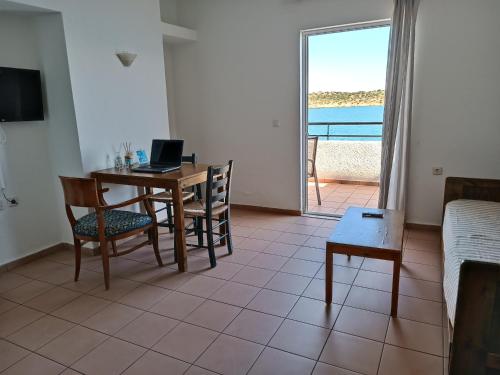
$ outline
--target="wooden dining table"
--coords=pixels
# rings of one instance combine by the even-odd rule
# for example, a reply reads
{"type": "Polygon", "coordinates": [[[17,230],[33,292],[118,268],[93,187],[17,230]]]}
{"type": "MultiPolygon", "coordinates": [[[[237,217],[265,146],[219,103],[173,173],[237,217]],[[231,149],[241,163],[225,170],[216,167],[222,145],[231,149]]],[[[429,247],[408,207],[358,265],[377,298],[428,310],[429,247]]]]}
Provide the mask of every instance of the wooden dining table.
{"type": "Polygon", "coordinates": [[[102,188],[102,184],[116,184],[143,187],[147,189],[156,188],[171,190],[173,201],[175,233],[175,244],[177,251],[178,267],[179,271],[183,272],[187,271],[187,254],[185,230],[184,214],[182,194],[183,190],[197,184],[206,182],[208,164],[183,164],[179,169],[171,172],[154,174],[150,173],[138,173],[125,169],[119,170],[112,168],[92,172],[91,177],[96,179],[99,188],[102,188]]]}

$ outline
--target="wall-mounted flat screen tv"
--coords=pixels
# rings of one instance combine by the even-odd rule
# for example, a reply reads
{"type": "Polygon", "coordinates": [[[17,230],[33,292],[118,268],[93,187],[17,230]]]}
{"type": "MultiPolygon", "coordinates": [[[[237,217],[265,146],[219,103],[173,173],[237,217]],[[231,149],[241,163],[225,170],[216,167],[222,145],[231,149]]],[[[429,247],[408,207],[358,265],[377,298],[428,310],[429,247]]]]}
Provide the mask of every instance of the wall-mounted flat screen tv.
{"type": "Polygon", "coordinates": [[[40,71],[34,70],[0,67],[0,122],[40,121],[44,119],[42,92],[40,75],[40,71]]]}

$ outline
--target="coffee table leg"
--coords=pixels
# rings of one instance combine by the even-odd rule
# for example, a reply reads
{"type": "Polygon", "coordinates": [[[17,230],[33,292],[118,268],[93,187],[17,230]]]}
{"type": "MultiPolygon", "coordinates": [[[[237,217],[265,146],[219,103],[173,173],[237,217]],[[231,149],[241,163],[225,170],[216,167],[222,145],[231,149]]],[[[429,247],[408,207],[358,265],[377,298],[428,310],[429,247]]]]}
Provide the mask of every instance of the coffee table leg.
{"type": "Polygon", "coordinates": [[[332,292],[333,284],[332,286],[333,278],[333,252],[327,249],[326,252],[326,267],[325,288],[325,300],[326,304],[331,304],[332,302],[332,292]]]}
{"type": "Polygon", "coordinates": [[[393,280],[392,291],[391,312],[391,316],[393,317],[397,317],[398,303],[399,286],[400,274],[401,259],[399,258],[394,260],[393,271],[393,280]]]}

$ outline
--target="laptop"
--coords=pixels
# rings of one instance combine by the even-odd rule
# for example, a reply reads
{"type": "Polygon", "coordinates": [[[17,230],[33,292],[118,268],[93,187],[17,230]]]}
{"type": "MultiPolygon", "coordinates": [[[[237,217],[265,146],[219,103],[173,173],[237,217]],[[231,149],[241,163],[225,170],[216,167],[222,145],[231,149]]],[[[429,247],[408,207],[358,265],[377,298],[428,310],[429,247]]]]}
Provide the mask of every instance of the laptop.
{"type": "Polygon", "coordinates": [[[152,143],[150,160],[150,164],[144,164],[131,170],[134,172],[145,173],[166,173],[180,168],[182,161],[183,146],[184,142],[183,140],[162,140],[154,139],[152,143]]]}

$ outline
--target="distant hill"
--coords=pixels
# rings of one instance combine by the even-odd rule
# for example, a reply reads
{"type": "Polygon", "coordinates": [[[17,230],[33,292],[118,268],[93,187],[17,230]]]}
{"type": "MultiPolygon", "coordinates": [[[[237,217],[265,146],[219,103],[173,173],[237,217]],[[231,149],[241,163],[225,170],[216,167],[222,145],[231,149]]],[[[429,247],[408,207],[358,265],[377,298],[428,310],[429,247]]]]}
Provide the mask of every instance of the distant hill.
{"type": "Polygon", "coordinates": [[[309,94],[309,108],[338,107],[363,106],[377,106],[384,105],[384,90],[375,90],[373,91],[343,92],[337,92],[333,91],[329,92],[315,92],[309,94]]]}

